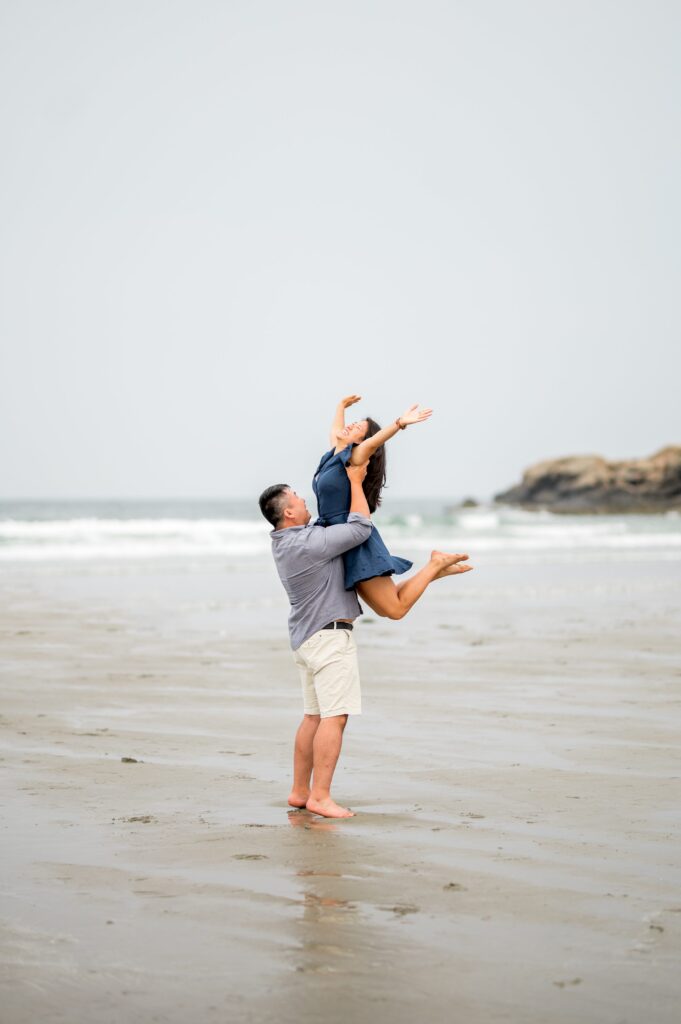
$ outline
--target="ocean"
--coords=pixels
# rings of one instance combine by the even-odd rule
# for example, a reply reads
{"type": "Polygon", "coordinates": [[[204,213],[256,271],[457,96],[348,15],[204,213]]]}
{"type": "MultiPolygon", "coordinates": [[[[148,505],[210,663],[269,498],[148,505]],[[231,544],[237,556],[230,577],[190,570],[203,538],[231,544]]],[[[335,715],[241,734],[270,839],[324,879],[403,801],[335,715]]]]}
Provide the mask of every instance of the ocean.
{"type": "MultiPolygon", "coordinates": [[[[269,526],[260,515],[255,501],[186,500],[142,501],[0,501],[0,563],[139,562],[162,560],[175,561],[187,569],[221,559],[259,561],[270,558],[269,526]]],[[[421,561],[432,548],[469,553],[471,561],[516,562],[602,560],[681,560],[681,513],[654,515],[573,516],[520,510],[491,504],[470,508],[455,507],[440,499],[404,500],[389,498],[373,519],[392,552],[421,561]]]]}

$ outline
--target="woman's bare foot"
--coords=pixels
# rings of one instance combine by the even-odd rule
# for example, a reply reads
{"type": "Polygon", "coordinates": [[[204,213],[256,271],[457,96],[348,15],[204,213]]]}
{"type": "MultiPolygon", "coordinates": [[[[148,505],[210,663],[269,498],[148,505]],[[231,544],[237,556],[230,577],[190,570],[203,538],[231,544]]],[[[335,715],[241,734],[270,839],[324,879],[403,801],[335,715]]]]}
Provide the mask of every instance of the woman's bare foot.
{"type": "Polygon", "coordinates": [[[306,807],[307,802],[309,798],[309,790],[306,792],[293,789],[288,798],[288,804],[292,807],[301,809],[306,807]]]}
{"type": "Polygon", "coordinates": [[[337,804],[330,797],[320,800],[308,799],[306,806],[308,811],[327,817],[334,818],[342,818],[354,816],[354,812],[337,804]]]}
{"type": "Polygon", "coordinates": [[[474,568],[472,565],[466,564],[454,564],[440,571],[435,578],[438,579],[443,578],[446,576],[452,576],[470,571],[474,568]]]}
{"type": "Polygon", "coordinates": [[[439,566],[439,570],[434,578],[439,579],[445,576],[454,575],[471,570],[472,566],[458,564],[465,561],[470,557],[466,554],[451,554],[435,550],[431,552],[431,560],[437,566],[439,566]]]}

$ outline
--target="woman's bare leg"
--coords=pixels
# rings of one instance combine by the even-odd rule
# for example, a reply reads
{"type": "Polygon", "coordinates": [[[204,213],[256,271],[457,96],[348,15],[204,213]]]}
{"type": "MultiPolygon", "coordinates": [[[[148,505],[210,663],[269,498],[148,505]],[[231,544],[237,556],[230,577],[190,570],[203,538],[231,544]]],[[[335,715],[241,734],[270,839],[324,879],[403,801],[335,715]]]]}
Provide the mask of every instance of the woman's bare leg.
{"type": "Polygon", "coordinates": [[[391,577],[375,577],[357,585],[357,593],[378,615],[396,620],[403,618],[424,592],[431,582],[446,575],[454,575],[471,570],[472,566],[459,564],[468,559],[467,554],[449,554],[433,550],[430,561],[413,576],[401,583],[396,584],[391,577]]]}

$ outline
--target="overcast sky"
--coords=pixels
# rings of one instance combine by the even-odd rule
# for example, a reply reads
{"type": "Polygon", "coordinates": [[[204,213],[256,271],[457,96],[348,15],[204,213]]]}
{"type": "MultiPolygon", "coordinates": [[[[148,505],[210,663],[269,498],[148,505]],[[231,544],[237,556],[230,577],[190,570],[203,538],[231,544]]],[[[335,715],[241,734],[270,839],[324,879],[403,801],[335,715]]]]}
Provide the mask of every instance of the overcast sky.
{"type": "Polygon", "coordinates": [[[405,496],[486,496],[511,484],[533,460],[592,451],[614,458],[646,455],[681,438],[680,198],[681,3],[650,0],[327,2],[171,0],[3,0],[0,4],[0,236],[1,256],[0,497],[245,497],[280,479],[307,493],[338,396],[356,391],[366,397],[357,411],[388,422],[416,400],[436,408],[432,420],[399,435],[389,449],[390,494],[405,496]]]}

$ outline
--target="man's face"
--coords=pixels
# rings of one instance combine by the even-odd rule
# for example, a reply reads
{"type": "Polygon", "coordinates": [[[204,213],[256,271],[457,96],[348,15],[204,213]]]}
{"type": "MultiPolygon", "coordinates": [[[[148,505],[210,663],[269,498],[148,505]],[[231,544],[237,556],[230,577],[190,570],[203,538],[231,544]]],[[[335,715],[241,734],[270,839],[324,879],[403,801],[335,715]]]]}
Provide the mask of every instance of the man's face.
{"type": "Polygon", "coordinates": [[[307,525],[311,518],[311,514],[307,508],[305,500],[297,495],[295,491],[288,489],[288,504],[284,511],[284,517],[288,525],[307,525]]]}

